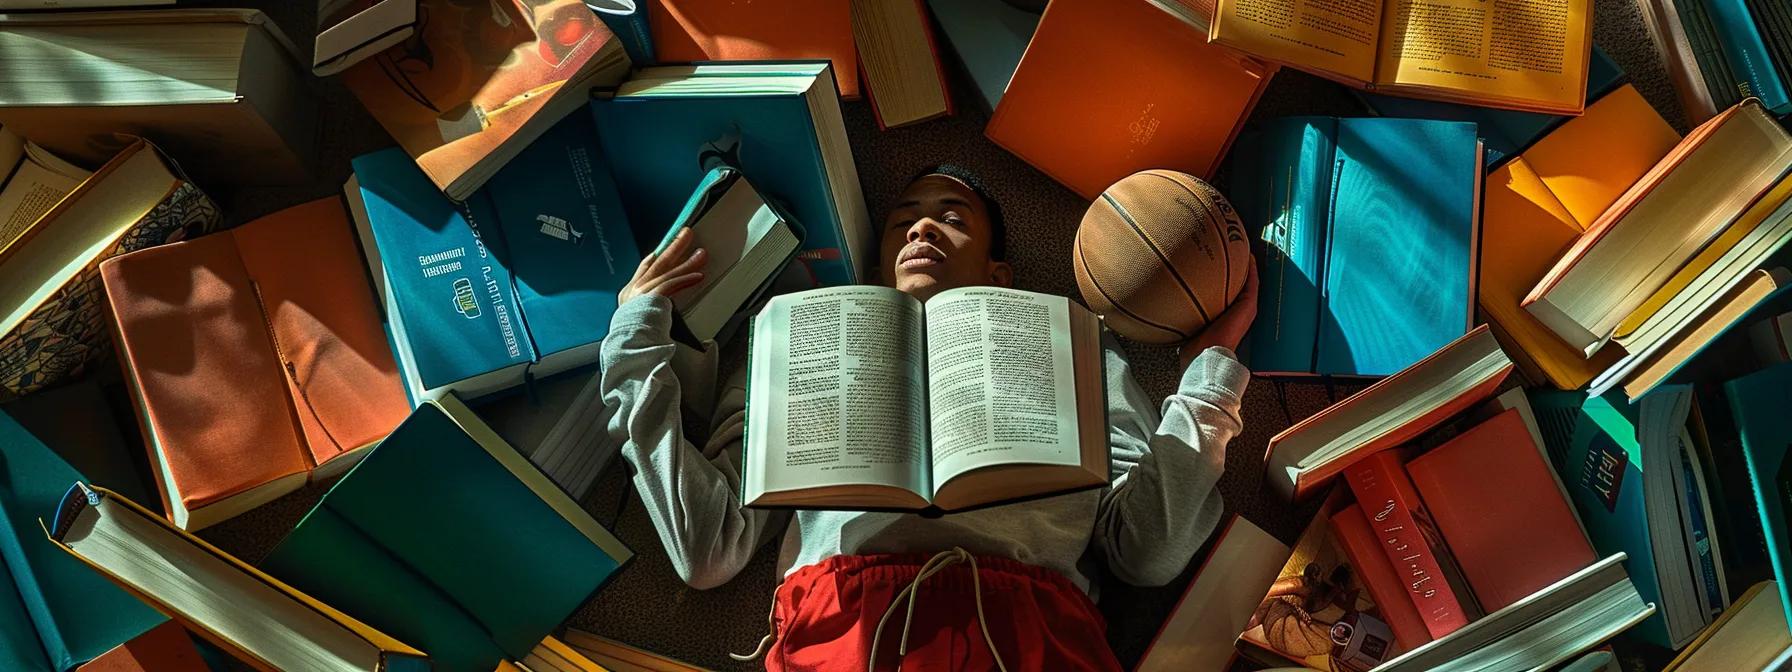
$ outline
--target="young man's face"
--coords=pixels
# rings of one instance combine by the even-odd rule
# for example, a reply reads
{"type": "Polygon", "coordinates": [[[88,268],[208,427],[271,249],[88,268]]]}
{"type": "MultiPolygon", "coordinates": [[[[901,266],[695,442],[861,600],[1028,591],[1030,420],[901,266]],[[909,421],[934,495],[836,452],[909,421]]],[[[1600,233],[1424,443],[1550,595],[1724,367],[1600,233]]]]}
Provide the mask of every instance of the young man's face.
{"type": "Polygon", "coordinates": [[[1008,264],[991,259],[992,228],[986,204],[972,189],[955,178],[935,174],[917,179],[907,187],[883,222],[880,259],[884,283],[924,301],[942,291],[960,287],[982,285],[1008,286],[1012,281],[1008,264]]]}

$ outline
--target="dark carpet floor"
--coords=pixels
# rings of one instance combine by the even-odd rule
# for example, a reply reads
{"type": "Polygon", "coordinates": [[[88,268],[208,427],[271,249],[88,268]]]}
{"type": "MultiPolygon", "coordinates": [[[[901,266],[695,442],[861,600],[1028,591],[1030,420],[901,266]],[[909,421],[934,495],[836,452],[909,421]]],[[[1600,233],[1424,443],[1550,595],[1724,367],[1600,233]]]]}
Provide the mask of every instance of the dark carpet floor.
{"type": "MultiPolygon", "coordinates": [[[[963,76],[951,69],[960,112],[956,117],[880,133],[865,103],[845,103],[845,117],[870,212],[881,213],[911,173],[934,162],[959,162],[983,175],[1009,214],[1009,250],[1021,288],[1077,296],[1068,254],[1076,225],[1088,203],[982,137],[987,112],[977,110],[963,76]]],[[[734,583],[712,591],[694,591],[677,580],[622,470],[613,464],[586,505],[636,551],[638,557],[568,623],[709,667],[738,670],[752,667],[730,661],[725,652],[750,650],[764,632],[774,578],[774,545],[769,545],[734,583]]],[[[1244,401],[1245,431],[1228,446],[1227,472],[1219,484],[1228,507],[1290,543],[1316,505],[1288,506],[1263,489],[1263,451],[1270,436],[1354,389],[1340,385],[1281,383],[1260,379],[1253,382],[1244,401]]],[[[393,143],[336,81],[315,81],[323,121],[322,162],[317,181],[296,187],[213,192],[234,224],[301,202],[340,192],[352,156],[393,143]]],[[[1684,130],[1684,119],[1631,0],[1596,0],[1595,38],[1671,123],[1684,130]]],[[[1100,594],[1114,648],[1127,666],[1137,660],[1190,577],[1188,573],[1167,587],[1142,589],[1104,580],[1100,594]]],[[[313,486],[204,532],[202,536],[252,562],[259,560],[322,494],[324,486],[313,486]]],[[[1297,114],[1362,115],[1366,109],[1344,88],[1293,70],[1283,70],[1273,81],[1253,115],[1253,121],[1297,114]]],[[[483,411],[509,437],[538,437],[579,381],[553,383],[537,403],[517,398],[483,411]]],[[[314,31],[315,3],[299,0],[200,1],[181,5],[260,7],[306,51],[314,31]]],[[[1172,349],[1127,344],[1144,389],[1160,397],[1172,390],[1178,373],[1172,349]]],[[[1659,652],[1626,652],[1627,666],[1641,669],[1644,660],[1659,660],[1659,652]]]]}

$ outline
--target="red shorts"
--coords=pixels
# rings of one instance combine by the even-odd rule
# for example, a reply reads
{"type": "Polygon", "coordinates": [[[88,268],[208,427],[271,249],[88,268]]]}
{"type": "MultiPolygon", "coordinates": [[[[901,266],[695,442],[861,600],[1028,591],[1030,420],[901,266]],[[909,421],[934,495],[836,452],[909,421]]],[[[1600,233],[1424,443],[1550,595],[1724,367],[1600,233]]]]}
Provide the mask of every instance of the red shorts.
{"type": "MultiPolygon", "coordinates": [[[[916,576],[928,557],[916,555],[837,556],[800,569],[785,579],[776,594],[773,615],[776,639],[764,660],[771,671],[866,670],[877,625],[895,598],[916,576]]],[[[1008,559],[977,557],[983,611],[991,638],[1009,672],[1040,670],[1097,670],[1117,672],[1121,669],[1105,638],[1105,621],[1090,598],[1061,574],[1008,559]]],[[[878,670],[950,670],[996,670],[978,620],[971,566],[960,563],[946,568],[921,582],[909,630],[907,655],[898,654],[908,604],[901,604],[886,622],[877,651],[878,670]]]]}

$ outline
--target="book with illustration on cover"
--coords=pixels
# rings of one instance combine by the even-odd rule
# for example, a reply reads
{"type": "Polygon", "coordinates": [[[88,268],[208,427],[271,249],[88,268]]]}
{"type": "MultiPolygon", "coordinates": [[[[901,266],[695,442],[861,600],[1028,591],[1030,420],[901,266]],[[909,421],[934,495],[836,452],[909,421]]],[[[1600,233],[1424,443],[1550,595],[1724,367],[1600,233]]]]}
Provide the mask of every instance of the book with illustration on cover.
{"type": "Polygon", "coordinates": [[[903,510],[935,513],[1108,485],[1109,467],[1101,327],[1093,313],[1064,297],[996,287],[968,287],[942,292],[925,302],[888,287],[854,286],[798,292],[771,299],[751,325],[742,497],[747,506],[903,510]]]}
{"type": "Polygon", "coordinates": [[[1346,507],[1349,499],[1341,489],[1334,491],[1298,539],[1288,560],[1237,640],[1240,653],[1261,664],[1273,666],[1293,665],[1336,672],[1365,672],[1394,657],[1396,650],[1393,634],[1355,568],[1331,524],[1329,515],[1346,507]]]}
{"type": "Polygon", "coordinates": [[[1331,3],[1307,3],[1294,0],[1219,0],[1209,35],[1210,41],[1360,88],[1385,93],[1511,109],[1579,115],[1585,103],[1592,20],[1592,0],[1517,0],[1492,4],[1473,0],[1349,0],[1331,3]]]}
{"type": "Polygon", "coordinates": [[[591,87],[620,83],[630,66],[621,44],[582,0],[417,0],[418,34],[341,72],[343,82],[440,190],[453,200],[464,200],[549,127],[584,104],[591,87]]]}

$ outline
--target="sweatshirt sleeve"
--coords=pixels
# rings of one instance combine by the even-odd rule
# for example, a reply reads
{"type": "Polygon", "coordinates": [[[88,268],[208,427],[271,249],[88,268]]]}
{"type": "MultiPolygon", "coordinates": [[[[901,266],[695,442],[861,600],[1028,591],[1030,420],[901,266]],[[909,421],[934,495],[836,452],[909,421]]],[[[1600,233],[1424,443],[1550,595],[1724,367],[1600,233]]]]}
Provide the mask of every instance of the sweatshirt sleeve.
{"type": "Polygon", "coordinates": [[[600,354],[602,400],[615,411],[607,431],[621,446],[622,457],[633,467],[635,486],[678,575],[690,585],[701,590],[721,585],[737,574],[766,540],[786,527],[789,513],[751,509],[741,506],[739,465],[745,416],[745,388],[735,386],[719,391],[713,418],[716,424],[701,450],[686,438],[681,403],[686,382],[696,391],[709,391],[715,386],[714,362],[709,360],[707,374],[686,372],[685,376],[707,379],[682,381],[674,363],[681,347],[671,339],[672,305],[666,298],[648,295],[631,300],[616,311],[600,354]]]}
{"type": "Polygon", "coordinates": [[[1238,410],[1250,375],[1229,349],[1214,347],[1199,354],[1184,371],[1177,391],[1163,401],[1160,415],[1130,374],[1130,367],[1111,340],[1106,351],[1109,403],[1111,468],[1115,481],[1099,502],[1094,540],[1113,574],[1133,585],[1154,586],[1169,583],[1183,570],[1219,522],[1224,504],[1216,485],[1224,469],[1226,444],[1242,429],[1238,410]]]}

